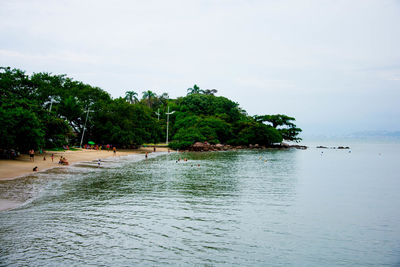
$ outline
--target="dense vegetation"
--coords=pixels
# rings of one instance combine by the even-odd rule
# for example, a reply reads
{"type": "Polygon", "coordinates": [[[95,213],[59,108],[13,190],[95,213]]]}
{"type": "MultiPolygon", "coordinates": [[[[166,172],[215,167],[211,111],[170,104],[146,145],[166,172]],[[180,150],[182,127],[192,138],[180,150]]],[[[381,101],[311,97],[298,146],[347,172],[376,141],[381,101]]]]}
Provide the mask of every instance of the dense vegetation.
{"type": "Polygon", "coordinates": [[[167,106],[172,111],[169,117],[169,131],[170,147],[183,149],[198,141],[203,141],[236,145],[246,145],[251,144],[268,145],[286,140],[296,141],[301,140],[297,137],[301,130],[293,123],[296,119],[283,115],[263,115],[251,117],[234,102],[224,97],[214,95],[218,91],[214,89],[202,90],[196,85],[188,89],[187,96],[170,100],[167,93],[158,95],[151,91],[143,92],[141,101],[135,91],[127,91],[124,97],[114,99],[104,90],[72,79],[63,75],[53,75],[49,73],[35,73],[30,76],[21,70],[1,67],[0,72],[0,149],[14,149],[24,152],[31,148],[54,147],[65,145],[79,145],[84,131],[83,144],[90,140],[100,144],[112,144],[121,147],[135,147],[147,142],[159,142],[166,140],[166,120],[167,106]]]}

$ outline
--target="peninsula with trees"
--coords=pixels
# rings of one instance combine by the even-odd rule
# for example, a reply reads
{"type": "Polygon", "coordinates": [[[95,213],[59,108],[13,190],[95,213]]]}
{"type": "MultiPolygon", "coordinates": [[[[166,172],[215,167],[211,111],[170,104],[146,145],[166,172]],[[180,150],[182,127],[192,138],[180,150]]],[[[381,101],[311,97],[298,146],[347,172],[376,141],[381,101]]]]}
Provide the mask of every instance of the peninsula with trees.
{"type": "Polygon", "coordinates": [[[90,141],[100,144],[111,144],[121,148],[134,148],[146,143],[165,143],[168,131],[169,147],[173,149],[189,149],[197,142],[247,147],[252,146],[269,147],[281,144],[283,140],[294,141],[301,140],[298,136],[301,131],[295,124],[295,118],[283,114],[250,116],[235,102],[223,96],[217,96],[217,89],[202,89],[196,85],[187,89],[184,96],[171,100],[167,93],[157,94],[149,90],[143,91],[141,97],[135,90],[127,90],[124,96],[113,98],[103,89],[80,82],[64,75],[56,75],[44,72],[27,75],[23,70],[7,67],[0,67],[0,149],[5,150],[11,149],[24,153],[31,149],[49,148],[67,146],[79,146],[90,141]],[[167,123],[168,108],[170,110],[167,123]]]}

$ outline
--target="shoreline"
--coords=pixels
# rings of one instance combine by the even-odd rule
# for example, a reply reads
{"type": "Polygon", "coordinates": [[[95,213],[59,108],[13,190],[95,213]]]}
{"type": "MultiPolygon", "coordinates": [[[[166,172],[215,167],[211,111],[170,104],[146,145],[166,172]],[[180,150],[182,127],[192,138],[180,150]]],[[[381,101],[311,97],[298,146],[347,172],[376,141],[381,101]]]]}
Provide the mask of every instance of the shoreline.
{"type": "MultiPolygon", "coordinates": [[[[113,151],[101,150],[89,150],[81,149],[83,150],[70,151],[68,150],[64,151],[46,152],[41,155],[35,155],[34,162],[31,162],[28,155],[22,155],[14,160],[0,160],[0,181],[12,180],[16,179],[39,172],[40,172],[57,167],[67,167],[80,162],[87,161],[91,161],[99,159],[104,159],[114,157],[113,151]],[[60,165],[58,162],[61,156],[66,157],[70,165],[60,165]],[[38,171],[34,173],[33,169],[36,165],[38,167],[38,171]],[[51,154],[54,154],[54,161],[51,160],[51,154]],[[42,160],[45,155],[46,160],[42,160]]],[[[143,147],[138,149],[125,149],[117,150],[116,157],[124,156],[134,154],[143,154],[147,152],[153,152],[153,147],[143,147]]],[[[167,152],[168,148],[157,148],[156,152],[167,152]]]]}
{"type": "MultiPolygon", "coordinates": [[[[101,159],[101,160],[109,158],[125,156],[135,154],[143,154],[147,152],[152,153],[153,151],[153,147],[144,147],[137,149],[125,149],[117,150],[115,157],[113,151],[101,150],[88,150],[82,149],[74,151],[68,151],[46,152],[41,155],[35,155],[34,162],[31,162],[29,156],[24,154],[13,160],[0,160],[0,182],[14,180],[59,167],[65,167],[67,168],[81,162],[90,161],[101,159]],[[70,165],[60,165],[58,162],[61,156],[66,157],[70,165]],[[33,169],[36,165],[38,167],[38,171],[34,173],[33,169]],[[51,154],[54,154],[54,161],[51,160],[51,154]],[[45,155],[46,160],[42,160],[45,155]]],[[[22,204],[13,200],[0,198],[0,212],[16,208],[22,204]]],[[[155,152],[167,152],[168,148],[157,147],[155,152]]]]}

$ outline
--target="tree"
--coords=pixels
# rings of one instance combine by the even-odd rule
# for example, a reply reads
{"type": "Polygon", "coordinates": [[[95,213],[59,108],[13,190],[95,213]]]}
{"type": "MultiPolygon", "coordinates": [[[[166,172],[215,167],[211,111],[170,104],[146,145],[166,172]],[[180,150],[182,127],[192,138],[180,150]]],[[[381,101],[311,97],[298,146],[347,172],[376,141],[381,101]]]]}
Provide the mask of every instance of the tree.
{"type": "Polygon", "coordinates": [[[217,93],[219,91],[216,89],[205,89],[204,91],[203,89],[203,94],[208,95],[213,95],[217,93]]]}
{"type": "Polygon", "coordinates": [[[187,91],[188,92],[187,95],[194,94],[199,94],[203,92],[204,91],[200,89],[200,87],[195,84],[194,84],[193,88],[188,88],[187,91]]]}
{"type": "Polygon", "coordinates": [[[139,95],[136,92],[132,91],[127,91],[125,94],[125,100],[129,102],[130,104],[137,103],[138,101],[137,95],[139,95]]]}
{"type": "Polygon", "coordinates": [[[255,121],[248,120],[246,121],[242,121],[238,122],[235,126],[235,134],[233,139],[228,142],[234,145],[245,145],[254,144],[265,145],[267,146],[275,143],[279,143],[282,141],[282,137],[278,130],[277,130],[271,126],[260,123],[255,121]]]}
{"type": "Polygon", "coordinates": [[[148,107],[151,108],[152,106],[153,99],[156,97],[156,94],[153,92],[149,90],[147,91],[146,91],[142,93],[143,95],[142,99],[146,100],[148,107]]]}
{"type": "Polygon", "coordinates": [[[36,149],[43,146],[44,142],[44,128],[36,113],[28,107],[32,107],[29,103],[23,100],[18,100],[11,104],[2,103],[0,107],[0,147],[8,149],[13,148],[22,151],[26,151],[30,149],[36,149]]]}
{"type": "Polygon", "coordinates": [[[145,142],[153,142],[159,135],[157,121],[151,115],[152,111],[147,107],[143,105],[131,105],[122,98],[118,98],[108,103],[101,104],[98,112],[93,114],[93,121],[89,130],[88,136],[95,141],[99,143],[111,143],[120,146],[137,146],[142,144],[145,142]]]}
{"type": "Polygon", "coordinates": [[[270,123],[273,127],[279,131],[282,136],[284,140],[300,142],[302,140],[298,136],[302,130],[296,126],[293,122],[295,121],[295,118],[287,116],[288,115],[279,114],[275,114],[277,115],[264,115],[260,116],[258,115],[254,116],[255,121],[262,122],[262,123],[266,122],[270,123]]]}
{"type": "Polygon", "coordinates": [[[206,136],[205,138],[200,131],[195,127],[191,127],[187,128],[183,128],[179,129],[175,135],[174,134],[173,141],[168,145],[173,149],[184,149],[189,147],[194,143],[199,141],[202,142],[206,140],[206,136]]]}

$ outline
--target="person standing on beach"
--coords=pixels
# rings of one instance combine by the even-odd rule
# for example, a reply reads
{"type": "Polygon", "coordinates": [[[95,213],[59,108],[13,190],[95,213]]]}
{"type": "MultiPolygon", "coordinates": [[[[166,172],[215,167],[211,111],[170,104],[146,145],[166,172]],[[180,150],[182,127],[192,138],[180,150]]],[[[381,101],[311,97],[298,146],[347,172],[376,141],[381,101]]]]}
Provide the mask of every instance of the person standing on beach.
{"type": "Polygon", "coordinates": [[[29,151],[30,161],[34,162],[34,150],[32,149],[30,150],[29,151]]]}
{"type": "Polygon", "coordinates": [[[116,147],[114,145],[113,149],[114,157],[116,154],[116,147]]]}
{"type": "Polygon", "coordinates": [[[54,154],[51,154],[51,157],[53,163],[54,158],[54,154]]]}

